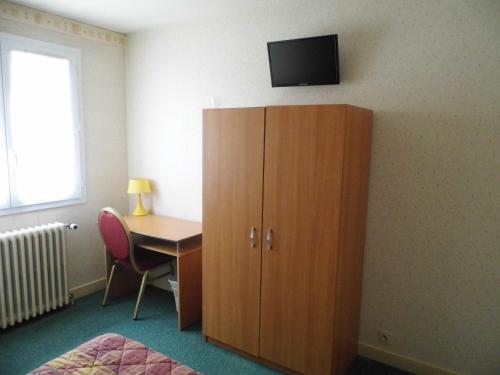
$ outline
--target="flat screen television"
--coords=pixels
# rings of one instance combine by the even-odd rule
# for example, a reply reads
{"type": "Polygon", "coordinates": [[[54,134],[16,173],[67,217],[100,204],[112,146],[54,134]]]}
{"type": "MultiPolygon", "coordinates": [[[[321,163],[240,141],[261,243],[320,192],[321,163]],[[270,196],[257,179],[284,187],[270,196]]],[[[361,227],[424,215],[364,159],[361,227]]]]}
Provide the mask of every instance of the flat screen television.
{"type": "Polygon", "coordinates": [[[271,42],[267,43],[272,85],[273,87],[296,86],[321,85],[340,84],[338,42],[337,35],[325,35],[314,37],[271,42]]]}

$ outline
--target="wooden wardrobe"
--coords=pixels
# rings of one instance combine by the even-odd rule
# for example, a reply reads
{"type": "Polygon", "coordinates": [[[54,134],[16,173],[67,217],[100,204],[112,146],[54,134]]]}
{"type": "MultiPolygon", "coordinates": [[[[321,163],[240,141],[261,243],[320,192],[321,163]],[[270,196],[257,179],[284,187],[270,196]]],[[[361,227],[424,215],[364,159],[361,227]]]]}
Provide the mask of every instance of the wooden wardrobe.
{"type": "Polygon", "coordinates": [[[348,105],[307,105],[257,108],[206,109],[203,113],[203,331],[207,340],[243,354],[288,373],[313,374],[343,374],[357,353],[370,152],[372,128],[372,111],[348,105]]]}

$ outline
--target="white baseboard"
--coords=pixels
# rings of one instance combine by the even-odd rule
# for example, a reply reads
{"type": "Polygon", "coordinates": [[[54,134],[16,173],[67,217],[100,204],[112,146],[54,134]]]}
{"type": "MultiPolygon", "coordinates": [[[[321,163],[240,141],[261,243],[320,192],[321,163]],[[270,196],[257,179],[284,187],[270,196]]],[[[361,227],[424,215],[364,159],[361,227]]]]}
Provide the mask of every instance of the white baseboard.
{"type": "Polygon", "coordinates": [[[75,300],[76,299],[81,298],[85,296],[96,292],[100,290],[105,289],[106,285],[106,278],[102,278],[77,286],[70,289],[70,294],[72,294],[75,300]]]}
{"type": "Polygon", "coordinates": [[[359,341],[358,351],[361,356],[375,360],[394,367],[420,375],[460,375],[459,373],[436,365],[389,351],[379,347],[373,346],[359,341]]]}

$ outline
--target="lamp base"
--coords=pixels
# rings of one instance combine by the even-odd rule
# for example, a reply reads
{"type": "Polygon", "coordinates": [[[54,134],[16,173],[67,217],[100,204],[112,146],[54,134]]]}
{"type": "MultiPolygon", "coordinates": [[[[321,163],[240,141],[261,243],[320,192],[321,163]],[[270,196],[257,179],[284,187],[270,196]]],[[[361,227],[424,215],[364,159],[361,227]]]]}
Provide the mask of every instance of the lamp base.
{"type": "Polygon", "coordinates": [[[132,214],[132,215],[137,216],[144,216],[149,214],[149,212],[143,207],[141,194],[139,192],[138,195],[137,193],[138,197],[137,205],[135,209],[132,214]]]}

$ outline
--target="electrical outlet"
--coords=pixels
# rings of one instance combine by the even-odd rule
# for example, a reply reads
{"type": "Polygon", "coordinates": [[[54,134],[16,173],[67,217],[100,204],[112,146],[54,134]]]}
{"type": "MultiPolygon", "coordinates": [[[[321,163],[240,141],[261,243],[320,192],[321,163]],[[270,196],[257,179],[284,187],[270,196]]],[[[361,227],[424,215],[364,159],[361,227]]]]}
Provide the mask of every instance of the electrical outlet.
{"type": "Polygon", "coordinates": [[[379,330],[377,331],[378,341],[386,345],[390,345],[391,344],[392,334],[391,332],[384,330],[379,330]]]}

